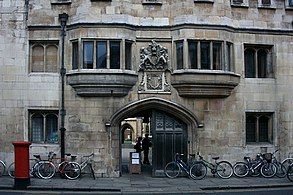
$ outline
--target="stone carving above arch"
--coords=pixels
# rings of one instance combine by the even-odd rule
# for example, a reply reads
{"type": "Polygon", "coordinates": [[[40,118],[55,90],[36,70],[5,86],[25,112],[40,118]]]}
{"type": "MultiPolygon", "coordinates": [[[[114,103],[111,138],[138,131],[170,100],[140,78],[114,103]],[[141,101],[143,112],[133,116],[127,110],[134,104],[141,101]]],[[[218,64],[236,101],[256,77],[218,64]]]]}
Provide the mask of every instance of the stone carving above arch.
{"type": "Polygon", "coordinates": [[[152,40],[148,47],[142,47],[140,50],[140,70],[143,74],[138,90],[141,93],[156,93],[160,92],[167,93],[165,92],[170,93],[171,88],[167,81],[166,74],[166,70],[168,70],[168,50],[164,47],[152,40]]]}

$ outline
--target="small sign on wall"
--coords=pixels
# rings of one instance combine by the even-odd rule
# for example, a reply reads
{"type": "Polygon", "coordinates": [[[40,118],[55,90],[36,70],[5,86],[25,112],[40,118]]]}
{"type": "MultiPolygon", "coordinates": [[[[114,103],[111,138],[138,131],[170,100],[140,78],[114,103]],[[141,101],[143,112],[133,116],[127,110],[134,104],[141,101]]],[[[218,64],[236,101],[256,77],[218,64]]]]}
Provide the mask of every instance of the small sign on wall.
{"type": "Polygon", "coordinates": [[[131,174],[136,173],[140,174],[141,172],[141,154],[136,152],[130,152],[130,159],[129,164],[130,162],[129,167],[129,169],[131,174]]]}

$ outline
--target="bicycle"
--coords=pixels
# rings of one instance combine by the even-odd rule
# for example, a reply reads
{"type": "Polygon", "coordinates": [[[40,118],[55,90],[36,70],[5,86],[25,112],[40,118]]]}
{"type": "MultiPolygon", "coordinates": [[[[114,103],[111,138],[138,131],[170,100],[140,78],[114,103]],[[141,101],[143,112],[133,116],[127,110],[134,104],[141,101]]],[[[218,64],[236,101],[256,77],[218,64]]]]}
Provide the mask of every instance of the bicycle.
{"type": "Polygon", "coordinates": [[[6,164],[2,161],[0,159],[0,178],[5,172],[6,168],[6,164]]]}
{"type": "Polygon", "coordinates": [[[212,157],[212,158],[214,161],[214,163],[209,162],[204,159],[201,155],[197,154],[199,156],[199,160],[194,163],[190,169],[190,171],[194,177],[194,179],[195,179],[199,180],[204,178],[207,174],[207,168],[209,168],[210,169],[213,176],[214,178],[216,174],[221,178],[224,179],[226,179],[230,178],[233,174],[233,169],[231,163],[230,163],[227,161],[222,161],[218,162],[216,161],[220,158],[218,157],[212,157]]]}
{"type": "Polygon", "coordinates": [[[75,159],[77,157],[70,154],[65,154],[67,158],[68,157],[71,156],[71,161],[69,161],[66,157],[65,159],[59,158],[53,158],[57,155],[54,153],[53,154],[49,160],[45,161],[44,160],[38,168],[38,173],[42,179],[49,179],[53,177],[55,175],[56,171],[62,176],[64,175],[67,178],[71,180],[73,180],[79,177],[81,171],[80,168],[79,164],[75,162],[73,162],[75,159]],[[57,165],[57,169],[53,161],[53,160],[57,160],[57,159],[62,161],[57,165]]]}
{"type": "Polygon", "coordinates": [[[247,176],[248,174],[251,176],[259,176],[260,174],[264,177],[266,178],[270,178],[274,176],[276,173],[277,169],[276,165],[270,162],[268,158],[270,157],[263,157],[266,155],[258,154],[257,153],[256,159],[253,160],[249,157],[244,157],[245,162],[237,162],[233,167],[233,171],[236,176],[241,178],[247,176]]]}
{"type": "MultiPolygon", "coordinates": [[[[176,153],[174,156],[174,161],[167,163],[165,167],[164,166],[164,171],[165,175],[169,178],[174,178],[178,177],[181,172],[186,172],[189,177],[193,179],[194,177],[190,171],[190,167],[191,167],[189,163],[192,162],[191,159],[187,165],[180,157],[185,155],[183,154],[176,153]]],[[[192,158],[194,155],[192,154],[188,155],[192,158]]]]}
{"type": "MultiPolygon", "coordinates": [[[[40,164],[42,161],[40,155],[32,155],[36,158],[32,159],[29,159],[30,168],[29,172],[31,177],[35,177],[40,178],[40,177],[37,172],[37,169],[40,164]]],[[[15,162],[13,162],[9,165],[8,170],[8,175],[12,178],[16,178],[14,177],[15,167],[15,162]]]]}
{"type": "Polygon", "coordinates": [[[276,174],[277,177],[282,178],[286,176],[287,170],[283,163],[279,161],[278,161],[275,155],[278,151],[279,150],[277,150],[273,152],[272,155],[272,163],[274,163],[277,169],[276,174]]]}
{"type": "MultiPolygon", "coordinates": [[[[81,171],[85,170],[86,166],[87,167],[90,169],[91,175],[92,175],[94,180],[96,179],[94,171],[92,165],[92,158],[94,155],[94,153],[89,154],[91,155],[82,156],[81,161],[81,163],[78,163],[81,171]],[[82,159],[87,158],[84,160],[82,159]]],[[[80,174],[81,176],[81,173],[80,174]]]]}
{"type": "Polygon", "coordinates": [[[292,182],[293,182],[293,162],[288,168],[288,169],[286,174],[288,179],[292,182]]]}

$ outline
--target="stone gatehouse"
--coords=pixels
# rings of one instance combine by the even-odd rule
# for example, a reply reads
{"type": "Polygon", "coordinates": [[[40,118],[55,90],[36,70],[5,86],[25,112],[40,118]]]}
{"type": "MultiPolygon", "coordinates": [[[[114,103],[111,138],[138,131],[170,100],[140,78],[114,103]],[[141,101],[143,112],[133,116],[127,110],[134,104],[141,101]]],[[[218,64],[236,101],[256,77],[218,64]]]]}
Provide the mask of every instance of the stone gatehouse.
{"type": "Polygon", "coordinates": [[[30,154],[53,152],[60,153],[60,139],[62,90],[64,94],[64,103],[65,151],[80,155],[94,153],[94,169],[98,177],[116,177],[122,174],[124,149],[125,143],[132,145],[137,136],[151,135],[153,144],[151,156],[153,175],[160,175],[166,162],[170,161],[175,151],[187,154],[199,152],[208,159],[216,155],[233,163],[240,160],[246,155],[253,155],[265,150],[272,152],[276,149],[280,149],[279,158],[293,156],[293,66],[293,32],[292,28],[293,0],[218,0],[74,0],[0,0],[1,23],[0,44],[0,103],[1,107],[0,118],[0,159],[4,159],[8,165],[13,159],[13,141],[26,140],[32,142],[30,154]],[[68,14],[63,51],[59,14],[68,14]],[[65,67],[65,83],[63,91],[60,73],[63,58],[65,67]]]}

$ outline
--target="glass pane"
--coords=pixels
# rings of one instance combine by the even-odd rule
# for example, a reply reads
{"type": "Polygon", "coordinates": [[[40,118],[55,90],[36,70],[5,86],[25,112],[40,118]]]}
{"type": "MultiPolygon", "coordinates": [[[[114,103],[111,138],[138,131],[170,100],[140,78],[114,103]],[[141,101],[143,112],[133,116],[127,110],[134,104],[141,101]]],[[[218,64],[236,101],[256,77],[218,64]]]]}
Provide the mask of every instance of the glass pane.
{"type": "Polygon", "coordinates": [[[131,70],[132,64],[131,65],[132,51],[132,43],[130,42],[125,42],[125,69],[127,70],[131,70]]]}
{"type": "Polygon", "coordinates": [[[83,42],[83,68],[88,69],[92,69],[93,67],[93,49],[94,43],[92,42],[83,42]]]}
{"type": "Polygon", "coordinates": [[[266,78],[267,76],[267,51],[263,50],[259,50],[258,53],[258,78],[266,78]]]}
{"type": "Polygon", "coordinates": [[[256,142],[256,117],[252,116],[246,116],[246,142],[256,142]]]}
{"type": "Polygon", "coordinates": [[[37,45],[32,48],[32,64],[31,71],[34,72],[44,72],[44,47],[40,45],[37,45]]]}
{"type": "Polygon", "coordinates": [[[107,42],[105,41],[98,41],[96,47],[96,67],[97,69],[101,68],[104,69],[102,68],[107,68],[107,42]]]}
{"type": "Polygon", "coordinates": [[[201,69],[210,69],[210,43],[208,42],[201,42],[200,46],[201,50],[201,69]]]}
{"type": "Polygon", "coordinates": [[[37,115],[33,115],[31,119],[31,141],[34,142],[43,142],[44,140],[43,122],[43,116],[39,114],[35,114],[37,115]]]}
{"type": "Polygon", "coordinates": [[[183,69],[183,42],[177,42],[176,45],[176,55],[177,69],[183,69]]]}
{"type": "Polygon", "coordinates": [[[213,70],[222,70],[222,43],[218,43],[214,42],[213,45],[213,70]]]}
{"type": "Polygon", "coordinates": [[[46,57],[45,72],[55,72],[56,74],[58,65],[57,63],[59,62],[57,62],[58,58],[58,49],[56,45],[48,45],[46,48],[46,57]]]}
{"type": "Polygon", "coordinates": [[[190,65],[189,67],[192,69],[198,69],[197,60],[197,42],[188,42],[189,57],[189,61],[190,65]]]}
{"type": "Polygon", "coordinates": [[[246,49],[244,53],[245,57],[245,77],[248,78],[255,78],[255,72],[256,74],[255,65],[255,51],[251,49],[246,49]]]}
{"type": "Polygon", "coordinates": [[[229,71],[233,71],[231,66],[232,62],[231,53],[231,44],[229,43],[227,43],[227,69],[225,70],[229,71]]]}
{"type": "Polygon", "coordinates": [[[73,70],[78,69],[79,53],[78,46],[78,42],[73,42],[72,45],[72,68],[73,70]]]}
{"type": "Polygon", "coordinates": [[[111,41],[110,44],[110,69],[120,69],[120,42],[116,41],[111,41]]]}
{"type": "Polygon", "coordinates": [[[58,119],[56,115],[52,114],[46,116],[46,142],[49,143],[58,143],[58,119]]]}
{"type": "Polygon", "coordinates": [[[259,141],[262,142],[267,142],[269,141],[268,137],[269,125],[269,118],[265,116],[261,116],[259,119],[259,141]]]}

